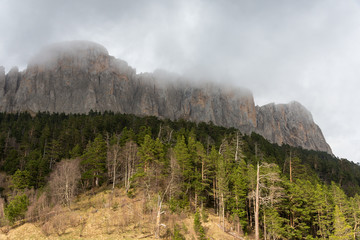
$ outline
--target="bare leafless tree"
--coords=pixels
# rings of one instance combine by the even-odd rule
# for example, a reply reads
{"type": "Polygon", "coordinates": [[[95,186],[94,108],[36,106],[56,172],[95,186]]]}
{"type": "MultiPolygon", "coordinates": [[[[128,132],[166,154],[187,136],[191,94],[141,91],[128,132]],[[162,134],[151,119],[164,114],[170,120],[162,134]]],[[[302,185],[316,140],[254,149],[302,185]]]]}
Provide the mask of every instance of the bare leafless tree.
{"type": "Polygon", "coordinates": [[[118,171],[121,166],[121,153],[120,151],[121,149],[118,143],[117,143],[113,145],[109,147],[108,146],[107,160],[108,176],[110,180],[111,178],[112,184],[112,190],[114,190],[119,173],[119,171],[118,171]]]}
{"type": "Polygon", "coordinates": [[[49,185],[51,192],[52,197],[55,203],[60,203],[66,205],[70,208],[71,200],[75,195],[78,187],[78,183],[81,176],[80,173],[80,169],[79,165],[80,161],[79,159],[71,159],[69,160],[63,160],[56,165],[54,171],[51,173],[50,178],[49,185]]]}
{"type": "MultiPolygon", "coordinates": [[[[257,163],[256,176],[256,189],[249,193],[249,198],[254,199],[254,206],[255,228],[255,239],[259,239],[259,219],[260,207],[263,207],[263,211],[265,211],[265,207],[272,206],[276,203],[280,201],[284,196],[284,189],[277,183],[281,182],[281,179],[277,165],[273,163],[269,164],[269,163],[264,162],[261,164],[257,163]]],[[[264,218],[264,234],[266,237],[266,224],[264,218]]],[[[265,213],[264,216],[265,219],[265,213]]]]}
{"type": "Polygon", "coordinates": [[[128,141],[122,149],[121,151],[122,155],[122,159],[124,168],[124,181],[126,192],[128,192],[131,186],[131,180],[134,174],[136,169],[136,165],[138,161],[138,154],[137,156],[138,149],[137,144],[133,141],[128,141]]]}

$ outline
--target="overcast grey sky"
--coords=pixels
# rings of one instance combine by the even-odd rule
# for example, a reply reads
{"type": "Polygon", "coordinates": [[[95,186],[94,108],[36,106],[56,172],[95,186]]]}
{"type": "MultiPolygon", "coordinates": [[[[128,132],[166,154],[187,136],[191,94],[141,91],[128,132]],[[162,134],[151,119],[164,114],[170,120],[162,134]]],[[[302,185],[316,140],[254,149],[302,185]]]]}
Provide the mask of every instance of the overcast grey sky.
{"type": "Polygon", "coordinates": [[[161,1],[139,0],[127,1],[85,0],[81,1],[71,0],[52,1],[46,0],[0,0],[0,65],[5,66],[7,72],[14,65],[24,69],[28,61],[40,48],[52,43],[67,40],[88,40],[97,42],[105,46],[111,55],[126,61],[139,72],[152,71],[158,68],[183,74],[192,74],[202,78],[210,78],[225,84],[248,88],[253,92],[256,104],[261,105],[271,102],[284,103],[294,100],[299,101],[312,112],[315,121],[322,130],[335,155],[356,162],[360,162],[360,132],[358,123],[360,116],[360,2],[348,0],[272,0],[230,1],[193,0],[161,1]]]}

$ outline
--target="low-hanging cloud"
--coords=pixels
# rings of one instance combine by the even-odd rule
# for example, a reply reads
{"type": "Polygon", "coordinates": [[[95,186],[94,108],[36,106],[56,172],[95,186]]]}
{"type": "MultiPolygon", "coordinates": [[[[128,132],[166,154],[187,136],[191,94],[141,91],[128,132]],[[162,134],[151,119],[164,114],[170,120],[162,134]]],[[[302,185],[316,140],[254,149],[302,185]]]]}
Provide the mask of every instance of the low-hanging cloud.
{"type": "Polygon", "coordinates": [[[254,94],[256,103],[262,105],[273,101],[280,102],[299,101],[311,111],[315,120],[321,127],[335,154],[360,163],[360,156],[352,149],[357,149],[360,137],[357,121],[360,116],[360,111],[357,106],[360,101],[358,80],[360,76],[358,61],[360,57],[360,7],[358,2],[349,0],[339,1],[288,1],[284,0],[268,1],[264,0],[246,1],[211,1],[199,0],[169,1],[165,0],[155,1],[114,1],[84,0],[74,1],[66,0],[58,2],[42,0],[26,1],[0,0],[0,30],[3,34],[0,38],[0,65],[5,65],[7,72],[14,64],[24,69],[29,61],[42,47],[56,42],[74,40],[87,40],[97,42],[105,46],[111,55],[126,61],[139,72],[151,72],[159,68],[198,79],[208,79],[223,85],[250,88],[254,94]]]}

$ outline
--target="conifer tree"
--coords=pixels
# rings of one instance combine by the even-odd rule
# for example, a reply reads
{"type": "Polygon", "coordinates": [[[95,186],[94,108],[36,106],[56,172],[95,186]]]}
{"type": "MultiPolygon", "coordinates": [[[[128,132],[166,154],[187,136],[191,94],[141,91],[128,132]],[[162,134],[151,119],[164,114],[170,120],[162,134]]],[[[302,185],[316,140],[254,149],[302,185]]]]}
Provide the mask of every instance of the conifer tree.
{"type": "Polygon", "coordinates": [[[219,205],[218,207],[218,211],[220,218],[220,226],[221,226],[224,231],[225,229],[225,212],[226,206],[225,206],[227,198],[229,193],[228,184],[229,178],[228,180],[227,165],[226,161],[222,155],[218,158],[218,160],[216,173],[217,185],[217,196],[219,205]]]}
{"type": "Polygon", "coordinates": [[[353,232],[350,225],[347,222],[345,217],[343,213],[338,205],[335,206],[334,215],[334,234],[330,236],[330,240],[349,240],[353,239],[353,232]]]}
{"type": "Polygon", "coordinates": [[[24,218],[29,204],[29,200],[26,194],[21,194],[23,195],[16,195],[7,205],[4,210],[5,215],[12,225],[16,220],[18,220],[24,218]]]}
{"type": "Polygon", "coordinates": [[[165,157],[166,153],[166,150],[164,145],[159,138],[156,138],[154,145],[155,158],[154,163],[154,169],[156,181],[156,186],[159,187],[165,187],[164,184],[165,178],[168,176],[169,172],[169,160],[165,157]]]}
{"type": "Polygon", "coordinates": [[[351,219],[351,213],[350,202],[349,204],[348,198],[344,192],[338,185],[333,182],[331,184],[331,190],[334,202],[338,206],[340,210],[344,215],[347,220],[351,219]]]}
{"type": "Polygon", "coordinates": [[[216,171],[217,169],[218,159],[220,156],[218,152],[214,146],[212,146],[210,153],[208,157],[209,161],[209,168],[211,172],[216,174],[213,174],[212,179],[210,179],[210,181],[212,180],[212,185],[213,189],[212,190],[212,194],[214,202],[214,209],[216,213],[218,209],[218,205],[217,186],[217,178],[216,171]]]}
{"type": "Polygon", "coordinates": [[[153,163],[154,163],[155,159],[155,144],[154,140],[149,136],[151,135],[145,135],[142,143],[138,151],[138,154],[140,158],[140,163],[139,167],[140,167],[139,171],[146,175],[150,168],[153,163]]]}
{"type": "Polygon", "coordinates": [[[358,237],[360,237],[360,232],[359,228],[360,222],[360,197],[357,193],[355,196],[350,199],[351,208],[352,216],[352,223],[354,234],[354,239],[356,239],[358,237]]]}
{"type": "Polygon", "coordinates": [[[77,158],[81,156],[81,152],[82,150],[79,144],[76,144],[69,153],[69,154],[71,157],[72,158],[77,158]]]}
{"type": "Polygon", "coordinates": [[[44,151],[44,157],[49,164],[49,169],[52,170],[55,165],[55,163],[61,159],[62,151],[61,146],[58,140],[52,139],[46,146],[46,147],[44,151]]]}
{"type": "Polygon", "coordinates": [[[230,206],[232,210],[233,218],[237,221],[236,230],[241,233],[246,226],[247,222],[246,215],[246,200],[248,188],[247,175],[247,167],[245,161],[242,159],[240,159],[230,175],[231,183],[233,187],[231,193],[231,198],[229,202],[230,206]]]}
{"type": "Polygon", "coordinates": [[[256,179],[257,171],[253,165],[252,164],[248,164],[247,169],[248,189],[248,197],[247,195],[248,201],[247,200],[248,205],[247,208],[248,222],[250,226],[251,229],[253,229],[254,225],[254,220],[255,210],[254,212],[255,207],[255,203],[256,199],[255,200],[256,183],[256,179]]]}
{"type": "Polygon", "coordinates": [[[194,216],[194,229],[197,235],[199,240],[206,240],[206,236],[204,227],[202,225],[199,212],[196,212],[194,216]]]}
{"type": "Polygon", "coordinates": [[[290,219],[289,223],[290,231],[289,233],[291,238],[295,238],[297,239],[304,238],[310,234],[310,226],[312,213],[314,212],[314,186],[308,181],[304,181],[297,179],[295,183],[291,184],[289,188],[288,196],[290,196],[289,201],[289,209],[290,219]]]}
{"type": "Polygon", "coordinates": [[[179,136],[178,136],[176,144],[174,148],[174,151],[176,159],[179,165],[180,169],[183,179],[183,185],[182,189],[185,194],[188,194],[191,189],[191,178],[193,174],[191,161],[190,160],[191,156],[189,152],[188,148],[185,142],[185,139],[183,135],[179,136]]]}
{"type": "Polygon", "coordinates": [[[285,223],[286,225],[285,219],[280,216],[278,209],[274,206],[268,206],[264,208],[263,214],[264,222],[264,226],[266,226],[266,233],[264,230],[264,238],[269,239],[284,239],[286,235],[285,223]]]}
{"type": "Polygon", "coordinates": [[[131,140],[134,141],[136,140],[136,136],[133,130],[134,129],[129,129],[126,127],[125,126],[120,135],[119,141],[119,145],[121,146],[125,146],[124,145],[131,140]]]}
{"type": "Polygon", "coordinates": [[[234,167],[236,152],[236,147],[230,141],[230,140],[225,138],[220,146],[219,151],[220,156],[218,159],[216,172],[217,186],[218,192],[217,194],[219,206],[220,225],[222,226],[223,230],[225,230],[225,212],[227,208],[226,204],[230,198],[230,190],[229,185],[231,177],[231,171],[234,167]]]}
{"type": "Polygon", "coordinates": [[[202,170],[203,172],[202,164],[205,160],[205,151],[201,143],[195,141],[194,137],[189,137],[188,140],[189,159],[188,160],[190,164],[189,166],[191,170],[191,176],[189,176],[191,180],[191,191],[192,191],[194,195],[194,199],[195,211],[197,210],[198,203],[204,188],[202,187],[204,187],[202,183],[202,170]]]}
{"type": "Polygon", "coordinates": [[[156,192],[158,187],[160,187],[161,181],[163,176],[162,171],[164,170],[165,158],[165,153],[164,146],[159,139],[153,140],[149,135],[145,135],[143,143],[139,146],[138,155],[140,159],[140,162],[138,166],[138,171],[137,175],[141,181],[145,184],[147,191],[148,196],[151,190],[152,191],[156,192]]]}
{"type": "Polygon", "coordinates": [[[323,239],[328,239],[330,235],[332,229],[333,215],[333,205],[332,201],[331,196],[327,187],[320,184],[317,184],[314,193],[314,211],[315,209],[314,216],[315,214],[314,221],[314,225],[316,226],[317,230],[316,234],[322,238],[323,239]]]}
{"type": "Polygon", "coordinates": [[[198,162],[198,168],[202,169],[201,170],[201,185],[199,189],[200,191],[201,211],[203,211],[203,205],[206,200],[209,199],[209,196],[211,193],[210,185],[212,181],[211,176],[213,172],[213,165],[210,161],[209,156],[206,155],[206,152],[204,147],[201,142],[197,142],[196,145],[198,159],[197,164],[198,162]]]}
{"type": "Polygon", "coordinates": [[[17,190],[21,190],[29,188],[31,184],[31,177],[30,172],[26,170],[22,171],[20,170],[18,170],[12,175],[11,180],[13,185],[12,186],[13,188],[17,190]]]}
{"type": "Polygon", "coordinates": [[[106,160],[107,152],[107,145],[100,133],[94,140],[93,142],[89,142],[83,154],[81,163],[82,167],[82,179],[93,187],[97,187],[100,183],[100,179],[104,177],[103,175],[105,171],[106,160]]]}

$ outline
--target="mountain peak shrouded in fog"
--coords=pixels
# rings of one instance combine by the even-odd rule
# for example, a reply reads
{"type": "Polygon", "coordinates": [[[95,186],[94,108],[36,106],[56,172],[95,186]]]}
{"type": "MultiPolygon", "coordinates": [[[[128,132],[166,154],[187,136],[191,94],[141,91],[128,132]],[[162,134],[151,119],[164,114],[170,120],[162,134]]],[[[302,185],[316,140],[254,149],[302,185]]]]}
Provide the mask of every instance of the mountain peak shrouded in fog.
{"type": "Polygon", "coordinates": [[[136,74],[136,70],[131,67],[124,61],[110,56],[106,48],[96,43],[85,41],[73,41],[54,44],[41,50],[30,62],[25,71],[12,70],[6,75],[0,68],[0,111],[13,112],[25,111],[34,112],[42,111],[72,113],[87,113],[91,110],[102,111],[109,111],[142,115],[149,115],[172,119],[184,119],[197,122],[212,122],[217,125],[239,128],[243,133],[257,132],[272,142],[279,144],[284,144],[332,153],[320,129],[314,122],[310,112],[303,107],[300,103],[294,102],[287,104],[270,104],[260,107],[256,107],[252,93],[247,89],[226,87],[214,83],[204,82],[196,83],[190,78],[160,70],[150,73],[136,74]]]}
{"type": "Polygon", "coordinates": [[[33,57],[30,61],[29,65],[42,65],[59,60],[66,58],[71,58],[76,59],[87,58],[88,60],[92,60],[102,55],[108,55],[107,49],[103,46],[99,44],[93,42],[87,41],[67,41],[65,42],[57,43],[47,46],[40,50],[40,52],[33,57]]]}

